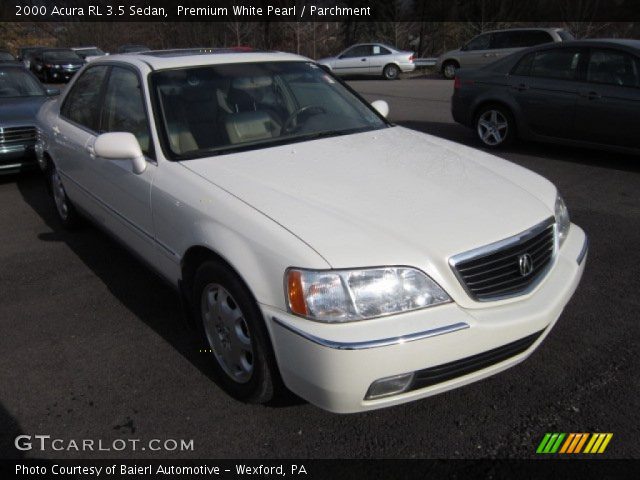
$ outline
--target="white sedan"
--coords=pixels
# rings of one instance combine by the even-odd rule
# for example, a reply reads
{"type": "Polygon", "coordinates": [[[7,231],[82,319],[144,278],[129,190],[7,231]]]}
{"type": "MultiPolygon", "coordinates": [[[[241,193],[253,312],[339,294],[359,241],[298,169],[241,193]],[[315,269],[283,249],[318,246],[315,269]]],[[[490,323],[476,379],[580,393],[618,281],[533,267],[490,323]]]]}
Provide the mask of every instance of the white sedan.
{"type": "Polygon", "coordinates": [[[267,403],[285,386],[308,401],[330,411],[345,413],[375,409],[422,398],[487,377],[522,361],[538,347],[554,325],[578,285],[584,269],[587,247],[586,234],[569,220],[567,209],[553,184],[536,174],[492,155],[388,123],[386,102],[365,103],[355,92],[309,59],[285,53],[219,51],[164,51],[102,57],[85,66],[60,99],[48,102],[39,112],[40,160],[50,179],[56,210],[63,225],[72,229],[82,215],[104,228],[177,288],[202,336],[221,386],[239,400],[267,403]]]}

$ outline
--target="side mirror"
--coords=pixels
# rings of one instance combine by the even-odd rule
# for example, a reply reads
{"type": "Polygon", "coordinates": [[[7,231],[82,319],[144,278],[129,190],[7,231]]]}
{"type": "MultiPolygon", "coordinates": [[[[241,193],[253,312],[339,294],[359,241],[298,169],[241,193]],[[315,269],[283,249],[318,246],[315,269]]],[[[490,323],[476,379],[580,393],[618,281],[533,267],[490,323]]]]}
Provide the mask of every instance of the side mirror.
{"type": "Polygon", "coordinates": [[[376,100],[371,103],[371,106],[381,115],[386,118],[389,112],[389,106],[387,102],[383,100],[376,100]]]}
{"type": "Polygon", "coordinates": [[[141,149],[139,142],[133,134],[126,132],[111,132],[99,135],[94,144],[93,149],[96,156],[104,158],[108,160],[129,160],[132,164],[133,172],[137,174],[143,173],[146,168],[146,161],[141,149]]]}
{"type": "Polygon", "coordinates": [[[56,96],[60,95],[60,89],[58,88],[46,88],[46,95],[49,96],[56,96]]]}

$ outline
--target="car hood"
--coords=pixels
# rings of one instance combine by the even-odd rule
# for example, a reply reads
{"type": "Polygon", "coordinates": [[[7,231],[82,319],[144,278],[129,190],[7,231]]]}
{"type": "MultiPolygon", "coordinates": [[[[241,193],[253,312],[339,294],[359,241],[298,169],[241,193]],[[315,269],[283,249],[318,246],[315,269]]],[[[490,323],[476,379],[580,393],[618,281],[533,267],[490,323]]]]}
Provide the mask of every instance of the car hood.
{"type": "Polygon", "coordinates": [[[6,127],[14,125],[35,124],[35,117],[41,105],[45,102],[47,97],[43,96],[35,96],[31,97],[0,98],[0,126],[6,127]]]}
{"type": "Polygon", "coordinates": [[[350,267],[401,264],[423,266],[431,261],[443,262],[452,255],[517,234],[552,216],[556,188],[540,176],[506,161],[451,142],[400,127],[391,127],[364,133],[316,140],[265,149],[181,162],[185,167],[227,191],[263,213],[307,243],[333,267],[350,267]]]}

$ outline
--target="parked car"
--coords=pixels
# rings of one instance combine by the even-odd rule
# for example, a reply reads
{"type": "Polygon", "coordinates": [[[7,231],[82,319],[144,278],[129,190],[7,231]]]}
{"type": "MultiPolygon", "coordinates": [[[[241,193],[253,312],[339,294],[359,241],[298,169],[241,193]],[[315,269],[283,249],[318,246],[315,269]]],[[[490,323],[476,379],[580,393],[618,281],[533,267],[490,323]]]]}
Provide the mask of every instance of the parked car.
{"type": "Polygon", "coordinates": [[[479,68],[511,54],[521,49],[547,43],[569,41],[574,39],[571,33],[561,28],[517,28],[519,29],[496,30],[483,33],[475,37],[459,49],[446,52],[439,57],[436,64],[436,68],[446,79],[453,79],[458,68],[479,68]]]}
{"type": "Polygon", "coordinates": [[[85,61],[88,62],[98,57],[104,56],[109,54],[99,48],[95,46],[89,46],[87,47],[72,47],[71,50],[72,50],[85,61]]]}
{"type": "Polygon", "coordinates": [[[83,59],[70,49],[62,48],[54,49],[41,49],[32,54],[30,68],[43,83],[53,83],[68,82],[71,78],[85,63],[83,59]]]}
{"type": "Polygon", "coordinates": [[[135,53],[146,52],[152,50],[148,47],[143,45],[128,44],[124,45],[123,45],[118,48],[118,53],[135,53]]]}
{"type": "Polygon", "coordinates": [[[16,58],[9,52],[1,50],[0,51],[0,63],[11,62],[16,62],[16,58]]]}
{"type": "Polygon", "coordinates": [[[73,227],[81,214],[92,219],[128,246],[180,292],[202,335],[220,385],[237,398],[254,402],[267,402],[285,385],[300,396],[334,413],[364,411],[419,399],[492,375],[527,358],[549,333],[579,283],[585,265],[586,235],[570,222],[567,210],[554,185],[535,173],[480,151],[386,122],[386,102],[367,103],[341,81],[307,58],[281,52],[236,52],[224,50],[217,53],[161,52],[96,59],[84,68],[59,101],[43,106],[38,117],[43,158],[52,187],[54,208],[63,226],[73,227]]]}
{"type": "Polygon", "coordinates": [[[409,51],[402,51],[385,44],[375,43],[355,44],[334,57],[330,57],[319,60],[318,63],[336,75],[342,76],[351,75],[366,75],[381,76],[390,80],[397,79],[402,72],[411,72],[415,70],[414,53],[409,51]]]}
{"type": "Polygon", "coordinates": [[[54,95],[60,92],[55,89],[45,90],[41,83],[27,70],[20,63],[2,63],[0,67],[0,175],[18,172],[36,166],[36,155],[34,149],[36,142],[36,129],[35,125],[36,115],[40,107],[46,100],[48,95],[54,95]]]}
{"type": "Polygon", "coordinates": [[[36,52],[41,49],[46,48],[41,46],[35,46],[31,47],[21,47],[19,50],[18,60],[22,62],[27,69],[30,69],[31,56],[36,52]]]}
{"type": "Polygon", "coordinates": [[[455,120],[476,130],[480,140],[487,147],[500,147],[516,138],[618,150],[640,153],[640,86],[640,40],[589,40],[542,46],[527,50],[479,70],[460,70],[456,78],[452,104],[452,113],[455,120]]]}

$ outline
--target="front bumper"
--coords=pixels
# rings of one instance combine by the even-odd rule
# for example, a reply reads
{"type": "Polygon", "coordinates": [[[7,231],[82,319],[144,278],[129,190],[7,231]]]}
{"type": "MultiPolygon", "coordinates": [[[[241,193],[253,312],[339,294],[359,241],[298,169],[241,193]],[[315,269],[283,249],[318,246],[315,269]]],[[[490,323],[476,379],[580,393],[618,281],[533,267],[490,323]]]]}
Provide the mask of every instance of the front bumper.
{"type": "Polygon", "coordinates": [[[20,144],[16,145],[0,145],[0,175],[17,173],[35,168],[37,166],[36,155],[33,144],[20,144]]]}
{"type": "Polygon", "coordinates": [[[577,287],[584,271],[586,252],[586,236],[579,227],[572,225],[570,232],[545,280],[532,292],[513,302],[495,302],[493,306],[467,310],[453,303],[400,315],[340,325],[324,324],[303,319],[273,307],[261,305],[271,337],[281,374],[287,387],[303,398],[324,409],[338,413],[349,413],[370,410],[408,402],[450,390],[495,374],[524,360],[540,345],[555,323],[577,287]],[[373,382],[382,378],[419,371],[469,358],[519,341],[538,333],[534,340],[512,356],[467,373],[403,393],[373,400],[365,400],[366,393],[373,382]]]}

